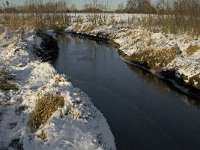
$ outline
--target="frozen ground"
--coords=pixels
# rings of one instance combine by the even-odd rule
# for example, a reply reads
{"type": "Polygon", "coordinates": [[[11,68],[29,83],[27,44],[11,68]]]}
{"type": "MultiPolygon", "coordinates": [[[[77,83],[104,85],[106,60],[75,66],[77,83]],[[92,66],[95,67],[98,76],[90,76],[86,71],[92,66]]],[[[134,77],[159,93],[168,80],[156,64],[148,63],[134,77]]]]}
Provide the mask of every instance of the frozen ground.
{"type": "Polygon", "coordinates": [[[105,149],[105,150],[116,149],[115,147],[114,138],[106,121],[102,114],[92,104],[88,96],[79,89],[74,87],[68,80],[68,76],[59,75],[51,65],[47,63],[43,63],[34,56],[32,52],[34,44],[38,45],[41,41],[35,34],[33,31],[27,31],[22,35],[20,31],[9,33],[6,31],[0,34],[0,66],[6,68],[9,73],[15,77],[13,82],[18,85],[18,90],[10,90],[6,91],[0,90],[0,149],[23,149],[27,150],[52,149],[88,150],[105,149]],[[37,98],[48,93],[54,95],[58,94],[64,98],[64,107],[59,109],[53,113],[46,123],[40,126],[36,132],[31,132],[30,128],[27,124],[29,118],[35,107],[37,98]],[[45,136],[45,139],[40,137],[39,135],[45,136]]]}
{"type": "Polygon", "coordinates": [[[196,88],[200,89],[200,37],[183,34],[171,34],[163,33],[156,29],[155,32],[147,30],[139,25],[138,21],[145,17],[145,15],[116,14],[96,14],[98,15],[90,14],[72,14],[70,18],[70,23],[66,31],[72,31],[78,33],[95,36],[103,37],[113,41],[118,44],[119,44],[119,48],[126,58],[131,61],[137,62],[141,64],[147,64],[150,68],[152,72],[159,73],[163,71],[175,71],[178,78],[182,78],[185,82],[187,84],[196,88]]]}
{"type": "MultiPolygon", "coordinates": [[[[99,149],[115,149],[114,138],[106,121],[101,113],[92,105],[88,96],[79,89],[74,87],[68,80],[66,76],[59,75],[51,65],[47,63],[43,63],[36,58],[32,53],[32,46],[41,42],[41,40],[35,36],[35,32],[26,32],[23,36],[17,30],[14,34],[5,32],[0,35],[0,65],[7,68],[9,73],[15,76],[14,82],[18,85],[19,90],[0,91],[0,149],[15,149],[22,147],[25,149],[99,149]],[[32,133],[27,123],[30,115],[34,110],[37,98],[47,93],[58,94],[64,97],[65,103],[64,107],[57,110],[48,120],[44,125],[40,126],[36,132],[32,133]],[[48,138],[44,140],[37,137],[43,133],[48,138]]],[[[138,25],[138,21],[146,15],[110,14],[100,14],[96,15],[92,14],[70,14],[69,21],[69,25],[66,30],[93,36],[102,37],[113,41],[118,44],[123,56],[130,61],[136,62],[143,64],[148,65],[152,72],[159,73],[165,71],[175,71],[177,78],[183,79],[185,83],[200,90],[200,37],[197,37],[184,34],[169,34],[163,33],[158,30],[150,31],[138,25]]]]}

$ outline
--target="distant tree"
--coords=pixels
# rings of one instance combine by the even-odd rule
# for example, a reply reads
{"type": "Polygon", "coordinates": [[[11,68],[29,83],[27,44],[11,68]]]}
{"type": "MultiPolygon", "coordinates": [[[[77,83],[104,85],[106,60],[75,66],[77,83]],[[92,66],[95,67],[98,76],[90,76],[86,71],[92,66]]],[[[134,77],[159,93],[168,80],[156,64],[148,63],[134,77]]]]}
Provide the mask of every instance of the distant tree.
{"type": "Polygon", "coordinates": [[[139,11],[139,12],[144,13],[155,13],[156,11],[154,7],[152,5],[150,0],[141,0],[138,7],[139,11]]]}
{"type": "Polygon", "coordinates": [[[3,9],[0,5],[0,13],[3,13],[3,9]]]}
{"type": "Polygon", "coordinates": [[[16,8],[17,7],[11,6],[10,5],[10,4],[7,0],[4,4],[3,2],[3,10],[0,6],[0,12],[3,11],[6,13],[14,13],[18,12],[16,8]],[[1,11],[1,9],[2,9],[2,10],[1,11]]]}
{"type": "Polygon", "coordinates": [[[14,7],[7,7],[3,10],[7,13],[18,13],[18,10],[14,7]]]}
{"type": "Polygon", "coordinates": [[[136,13],[138,10],[137,11],[138,7],[139,0],[128,0],[126,4],[126,11],[129,13],[136,13]]]}
{"type": "Polygon", "coordinates": [[[76,12],[77,10],[76,5],[75,4],[71,4],[70,8],[69,9],[70,12],[76,12]]]}
{"type": "Polygon", "coordinates": [[[151,1],[149,0],[128,0],[126,6],[126,11],[129,13],[155,13],[155,8],[151,5],[151,1]]]}
{"type": "Polygon", "coordinates": [[[120,13],[124,12],[125,8],[124,3],[120,3],[118,6],[118,7],[116,11],[120,13]]]}
{"type": "Polygon", "coordinates": [[[191,15],[195,16],[195,15],[199,14],[200,8],[200,0],[158,0],[157,2],[156,9],[159,14],[174,14],[179,15],[177,14],[182,15],[188,15],[192,16],[191,15]]]}
{"type": "MultiPolygon", "coordinates": [[[[167,10],[168,5],[166,4],[168,4],[167,1],[168,0],[158,0],[157,2],[156,9],[159,14],[165,14],[167,10]]],[[[174,0],[173,3],[176,3],[176,0],[174,0]]]]}
{"type": "Polygon", "coordinates": [[[69,4],[69,0],[58,0],[58,2],[56,4],[56,10],[60,12],[69,12],[69,7],[68,9],[69,4]]]}
{"type": "Polygon", "coordinates": [[[10,2],[6,1],[6,6],[9,7],[9,3],[10,2]]]}
{"type": "Polygon", "coordinates": [[[107,4],[103,3],[103,1],[101,0],[88,0],[90,1],[86,1],[86,3],[84,5],[84,11],[93,13],[106,11],[108,8],[107,4]]]}

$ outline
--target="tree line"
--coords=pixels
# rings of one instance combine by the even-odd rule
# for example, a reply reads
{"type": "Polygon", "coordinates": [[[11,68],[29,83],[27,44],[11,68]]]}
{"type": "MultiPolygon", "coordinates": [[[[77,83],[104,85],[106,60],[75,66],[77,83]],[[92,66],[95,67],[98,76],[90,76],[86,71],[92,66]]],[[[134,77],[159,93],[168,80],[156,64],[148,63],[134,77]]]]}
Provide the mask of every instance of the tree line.
{"type": "Polygon", "coordinates": [[[5,1],[5,3],[3,3],[3,6],[0,6],[0,12],[9,13],[35,13],[39,12],[44,13],[61,12],[65,13],[68,12],[69,12],[69,0],[56,0],[58,1],[50,0],[47,1],[43,0],[25,0],[23,5],[19,6],[15,6],[10,3],[8,2],[10,1],[5,1]]]}
{"type": "Polygon", "coordinates": [[[107,12],[128,13],[134,13],[155,14],[178,14],[176,13],[187,15],[195,15],[199,14],[200,10],[200,0],[157,0],[156,2],[151,0],[128,0],[124,3],[119,4],[117,9],[113,11],[113,10],[109,9],[111,8],[108,3],[102,0],[86,0],[84,5],[82,9],[78,10],[75,4],[70,4],[68,0],[25,0],[24,4],[21,6],[14,6],[9,3],[9,1],[5,1],[1,7],[0,5],[0,13],[6,12],[7,13],[28,13],[38,12],[38,11],[43,13],[58,12],[85,12],[89,13],[98,12],[107,12]]]}
{"type": "Polygon", "coordinates": [[[0,22],[9,22],[10,25],[13,25],[13,22],[19,22],[19,26],[22,21],[24,24],[30,20],[39,27],[44,26],[56,26],[57,22],[59,22],[59,28],[67,25],[69,18],[67,12],[97,13],[111,12],[124,13],[138,13],[149,14],[139,18],[129,18],[129,23],[134,22],[139,22],[140,26],[144,26],[150,29],[160,29],[165,32],[169,32],[173,33],[182,32],[194,33],[200,35],[200,30],[199,26],[200,22],[200,0],[137,0],[127,0],[126,2],[119,4],[117,9],[111,11],[109,4],[103,0],[85,0],[85,4],[81,10],[76,9],[76,5],[69,3],[69,0],[26,0],[23,6],[14,6],[9,3],[9,1],[5,1],[0,8],[0,12],[5,14],[0,16],[4,18],[0,20],[0,22]],[[23,13],[21,14],[17,16],[17,13],[23,13]],[[47,13],[44,16],[43,13],[47,13]],[[20,18],[22,20],[20,23],[20,18]]]}
{"type": "Polygon", "coordinates": [[[1,3],[0,5],[0,13],[34,13],[39,12],[44,13],[59,12],[57,13],[63,12],[61,13],[74,12],[84,12],[88,13],[93,12],[91,13],[97,12],[95,13],[104,12],[109,12],[108,3],[103,1],[104,0],[86,0],[84,6],[83,4],[83,8],[79,10],[77,9],[75,4],[72,3],[71,5],[70,0],[25,0],[23,5],[19,6],[14,6],[7,1],[5,1],[1,7],[1,3]]]}
{"type": "Polygon", "coordinates": [[[116,12],[121,13],[135,13],[154,14],[178,14],[176,13],[187,15],[198,15],[200,11],[200,0],[157,0],[157,1],[153,3],[153,1],[149,0],[127,0],[127,2],[125,3],[121,3],[119,4],[117,9],[116,12]]]}

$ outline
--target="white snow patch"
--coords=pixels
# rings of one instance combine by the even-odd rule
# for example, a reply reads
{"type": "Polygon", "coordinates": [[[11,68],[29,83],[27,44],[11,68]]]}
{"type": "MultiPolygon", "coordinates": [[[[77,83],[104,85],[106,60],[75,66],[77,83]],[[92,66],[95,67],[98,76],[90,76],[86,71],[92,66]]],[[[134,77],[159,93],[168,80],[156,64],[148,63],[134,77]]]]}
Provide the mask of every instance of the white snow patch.
{"type": "MultiPolygon", "coordinates": [[[[165,70],[175,70],[181,75],[182,74],[189,78],[200,73],[200,49],[192,55],[190,57],[186,52],[187,48],[191,45],[195,45],[200,47],[200,37],[196,36],[196,37],[184,34],[169,34],[161,32],[153,32],[146,29],[138,25],[137,20],[145,17],[145,15],[137,14],[97,14],[96,16],[97,20],[96,21],[95,28],[89,31],[81,30],[83,25],[80,21],[79,25],[79,29],[75,28],[77,23],[77,14],[70,14],[72,21],[66,31],[73,31],[79,33],[83,33],[89,35],[97,36],[99,32],[100,34],[106,35],[116,43],[119,44],[119,48],[122,52],[128,56],[130,56],[135,53],[150,49],[157,51],[163,51],[174,48],[181,54],[177,58],[162,69],[165,70]],[[99,16],[106,16],[106,20],[103,26],[101,25],[102,21],[99,16]],[[133,20],[131,24],[128,21],[133,20]]],[[[84,26],[89,26],[95,23],[88,19],[94,17],[90,14],[79,14],[78,16],[82,18],[82,22],[84,22],[84,26]]]]}
{"type": "Polygon", "coordinates": [[[7,92],[0,90],[0,113],[2,114],[0,122],[0,149],[14,148],[12,144],[20,146],[20,143],[23,143],[23,148],[26,150],[45,149],[54,149],[95,150],[104,150],[116,149],[113,136],[107,123],[101,112],[96,109],[91,102],[88,96],[79,89],[74,87],[68,80],[67,76],[59,75],[56,71],[50,64],[41,62],[32,54],[34,46],[40,47],[41,39],[35,35],[34,32],[26,32],[23,36],[17,32],[13,33],[6,33],[12,35],[10,38],[4,37],[5,33],[1,34],[0,37],[0,62],[1,66],[7,68],[10,74],[15,75],[15,81],[19,86],[19,90],[15,91],[11,90],[7,92]],[[44,94],[46,93],[58,93],[64,97],[65,105],[63,108],[59,108],[48,120],[46,124],[42,125],[35,133],[32,133],[27,125],[28,119],[36,104],[36,100],[38,99],[38,95],[44,94]],[[37,137],[43,130],[46,134],[48,140],[45,142],[37,137]],[[81,116],[73,116],[66,114],[70,109],[75,109],[81,116]],[[60,82],[56,82],[56,78],[60,78],[60,82]],[[62,111],[63,116],[60,115],[62,111]]]}

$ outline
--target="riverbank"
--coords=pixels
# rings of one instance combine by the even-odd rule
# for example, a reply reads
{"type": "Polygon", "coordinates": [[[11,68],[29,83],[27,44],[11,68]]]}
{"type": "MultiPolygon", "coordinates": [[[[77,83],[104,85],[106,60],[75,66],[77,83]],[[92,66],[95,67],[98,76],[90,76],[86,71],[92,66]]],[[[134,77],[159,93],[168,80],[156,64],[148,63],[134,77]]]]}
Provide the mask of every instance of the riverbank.
{"type": "Polygon", "coordinates": [[[118,49],[105,42],[92,40],[82,36],[67,33],[65,34],[60,34],[57,38],[60,49],[58,57],[53,65],[59,73],[66,74],[72,77],[71,82],[78,87],[79,87],[91,97],[94,104],[105,116],[110,126],[115,137],[117,149],[124,149],[128,150],[137,149],[199,149],[198,139],[200,132],[198,128],[200,121],[199,101],[177,91],[174,87],[169,85],[164,81],[142,69],[124,63],[119,56],[118,49]]]}
{"type": "Polygon", "coordinates": [[[9,148],[18,149],[87,149],[116,149],[115,147],[114,138],[106,121],[101,112],[96,109],[91,102],[88,96],[79,89],[73,86],[70,82],[68,77],[63,75],[59,75],[53,67],[47,62],[43,62],[33,53],[36,48],[42,50],[43,46],[41,46],[42,38],[38,37],[34,31],[21,31],[19,30],[14,32],[3,32],[0,36],[0,62],[1,66],[0,75],[1,86],[0,93],[1,97],[0,102],[0,149],[5,149],[9,148]]]}
{"type": "Polygon", "coordinates": [[[185,34],[181,33],[177,34],[170,34],[164,33],[158,30],[152,31],[146,29],[146,28],[138,26],[137,23],[129,25],[128,21],[129,15],[117,15],[119,14],[112,15],[108,15],[107,19],[103,25],[98,20],[96,24],[91,20],[92,16],[80,14],[82,15],[78,16],[72,16],[72,20],[70,26],[65,30],[68,32],[74,33],[85,36],[103,39],[115,44],[119,49],[122,55],[124,60],[141,66],[146,68],[152,73],[162,77],[178,85],[177,87],[182,90],[182,91],[191,95],[195,93],[194,97],[199,97],[198,93],[200,89],[200,65],[199,61],[200,57],[200,37],[185,34]],[[81,16],[82,20],[80,22],[75,21],[81,16]]]}

